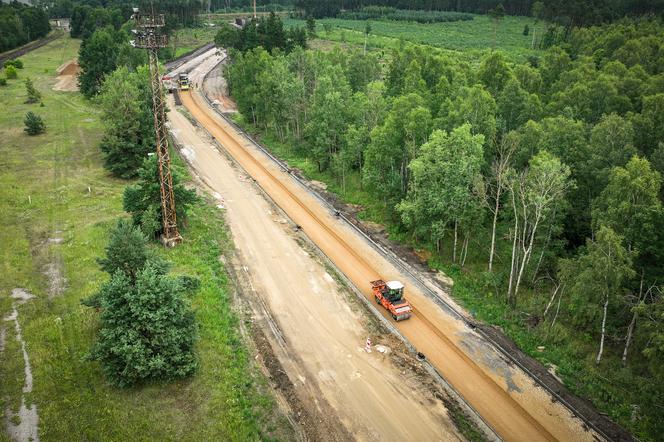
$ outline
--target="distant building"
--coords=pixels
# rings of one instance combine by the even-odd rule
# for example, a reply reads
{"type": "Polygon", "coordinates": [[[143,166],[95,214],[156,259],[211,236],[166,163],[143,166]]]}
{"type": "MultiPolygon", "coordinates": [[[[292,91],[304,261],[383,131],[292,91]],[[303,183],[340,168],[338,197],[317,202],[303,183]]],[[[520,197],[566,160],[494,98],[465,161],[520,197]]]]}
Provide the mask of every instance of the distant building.
{"type": "Polygon", "coordinates": [[[52,29],[59,29],[69,33],[70,30],[70,19],[68,18],[55,18],[49,20],[52,29]]]}

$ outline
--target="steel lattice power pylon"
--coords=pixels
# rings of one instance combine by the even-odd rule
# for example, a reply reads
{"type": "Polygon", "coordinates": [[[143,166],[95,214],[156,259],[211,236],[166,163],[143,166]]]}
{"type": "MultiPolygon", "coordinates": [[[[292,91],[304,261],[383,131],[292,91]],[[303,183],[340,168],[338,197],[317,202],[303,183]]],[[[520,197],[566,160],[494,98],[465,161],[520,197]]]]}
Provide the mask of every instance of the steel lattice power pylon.
{"type": "Polygon", "coordinates": [[[161,197],[163,233],[162,240],[166,246],[172,247],[181,242],[182,238],[177,229],[176,211],[170,162],[166,124],[164,97],[160,78],[158,62],[158,50],[167,46],[168,42],[167,36],[160,33],[161,29],[164,25],[164,15],[155,15],[153,11],[149,16],[138,13],[134,15],[138,27],[134,43],[135,47],[147,49],[149,53],[149,61],[151,85],[153,100],[153,109],[159,174],[161,189],[161,197]]]}

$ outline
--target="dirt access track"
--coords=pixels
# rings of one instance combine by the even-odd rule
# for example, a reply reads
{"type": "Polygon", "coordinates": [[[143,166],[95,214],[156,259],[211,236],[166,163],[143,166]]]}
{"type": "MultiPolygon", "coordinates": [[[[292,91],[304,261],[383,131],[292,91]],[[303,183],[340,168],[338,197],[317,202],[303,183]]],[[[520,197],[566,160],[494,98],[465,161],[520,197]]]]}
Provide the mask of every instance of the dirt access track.
{"type": "MultiPolygon", "coordinates": [[[[590,430],[564,406],[556,401],[523,372],[509,363],[501,354],[455,316],[444,309],[423,291],[418,284],[380,253],[363,237],[349,225],[335,217],[324,204],[211,108],[202,96],[194,91],[181,94],[182,103],[201,126],[205,128],[261,187],[280,208],[294,221],[331,261],[368,299],[372,299],[369,281],[380,278],[401,280],[406,283],[408,300],[414,305],[415,313],[411,319],[395,324],[400,334],[425,355],[436,369],[503,439],[512,441],[567,440],[593,440],[602,438],[590,430]]],[[[288,255],[277,258],[287,260],[288,255]]],[[[379,310],[386,317],[388,312],[379,310]]],[[[207,161],[215,161],[213,156],[207,161]]]]}
{"type": "Polygon", "coordinates": [[[407,353],[399,340],[365,318],[372,318],[343,286],[300,231],[267,199],[253,180],[226,158],[203,130],[194,126],[169,99],[169,120],[170,130],[181,154],[193,170],[198,182],[216,199],[215,204],[223,209],[236,246],[236,255],[228,267],[233,275],[234,285],[241,295],[238,305],[249,304],[248,314],[251,318],[253,339],[256,343],[260,360],[272,382],[279,402],[304,435],[303,440],[417,440],[438,441],[461,440],[442,400],[446,395],[431,376],[419,367],[421,363],[407,353]],[[364,351],[365,340],[370,335],[375,344],[371,353],[364,351]]]}

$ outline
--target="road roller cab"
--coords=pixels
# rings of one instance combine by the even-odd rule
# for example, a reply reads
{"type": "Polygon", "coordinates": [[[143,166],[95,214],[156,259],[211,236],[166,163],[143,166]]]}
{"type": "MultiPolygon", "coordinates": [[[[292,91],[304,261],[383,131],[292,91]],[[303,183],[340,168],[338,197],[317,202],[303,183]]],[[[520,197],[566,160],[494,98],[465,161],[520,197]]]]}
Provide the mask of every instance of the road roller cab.
{"type": "Polygon", "coordinates": [[[403,297],[404,289],[404,285],[399,281],[390,281],[386,282],[380,279],[379,280],[371,281],[373,293],[377,304],[382,305],[385,309],[389,311],[395,321],[400,321],[410,318],[412,314],[412,308],[408,301],[403,297]]]}

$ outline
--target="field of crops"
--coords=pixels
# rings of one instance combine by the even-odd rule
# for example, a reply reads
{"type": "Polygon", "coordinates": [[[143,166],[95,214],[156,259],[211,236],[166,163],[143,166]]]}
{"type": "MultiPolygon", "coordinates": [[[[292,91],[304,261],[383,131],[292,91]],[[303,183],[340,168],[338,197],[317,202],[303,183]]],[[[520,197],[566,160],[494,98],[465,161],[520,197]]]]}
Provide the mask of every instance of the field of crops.
{"type": "MultiPolygon", "coordinates": [[[[494,29],[494,24],[487,16],[475,15],[473,20],[439,23],[422,23],[398,21],[370,21],[371,31],[368,43],[371,47],[385,48],[396,47],[400,40],[429,45],[441,48],[464,51],[467,56],[476,56],[493,48],[495,30],[495,46],[512,58],[522,59],[539,51],[531,49],[533,28],[538,35],[544,32],[546,26],[540,22],[535,28],[532,18],[507,16],[494,29]],[[530,32],[528,36],[523,35],[524,26],[529,24],[530,32]]],[[[323,19],[317,21],[317,31],[320,38],[336,41],[361,44],[364,40],[365,21],[342,19],[323,19]],[[324,30],[325,23],[331,25],[330,33],[324,30]]],[[[304,26],[304,20],[286,19],[285,24],[293,26],[304,26]]]]}
{"type": "Polygon", "coordinates": [[[472,14],[447,11],[402,10],[390,7],[372,6],[368,6],[356,11],[350,11],[342,13],[340,18],[354,20],[382,20],[405,21],[423,23],[466,21],[473,20],[474,16],[472,14]]]}

